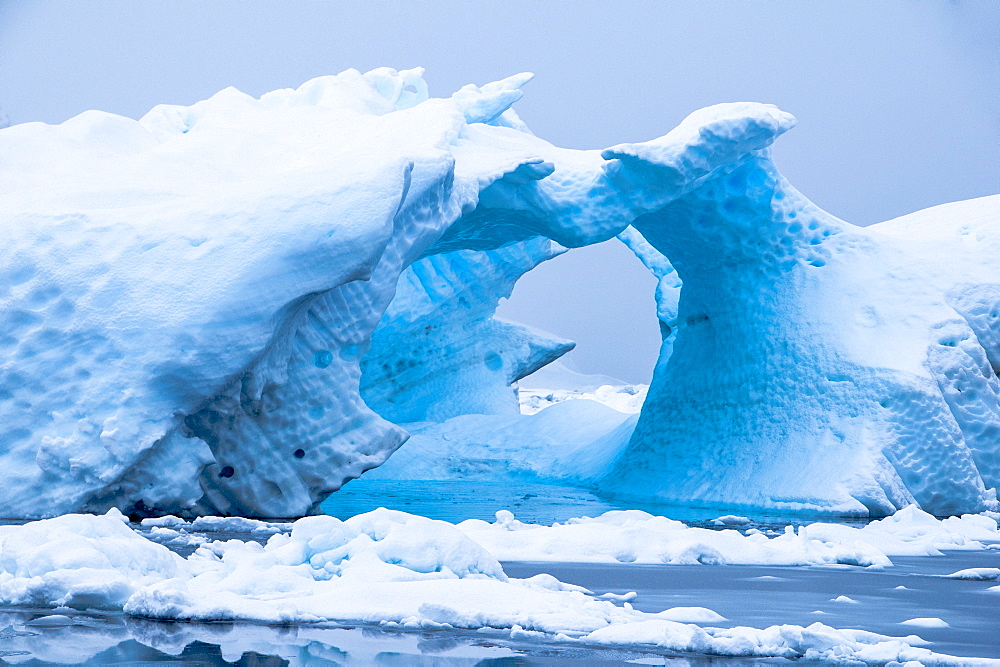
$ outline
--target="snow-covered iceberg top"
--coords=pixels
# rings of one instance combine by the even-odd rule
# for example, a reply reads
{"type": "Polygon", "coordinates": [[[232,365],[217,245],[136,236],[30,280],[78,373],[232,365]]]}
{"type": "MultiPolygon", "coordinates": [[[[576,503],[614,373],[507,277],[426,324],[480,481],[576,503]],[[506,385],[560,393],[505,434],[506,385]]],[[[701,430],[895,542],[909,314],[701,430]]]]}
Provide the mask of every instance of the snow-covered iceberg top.
{"type": "MultiPolygon", "coordinates": [[[[134,532],[116,509],[104,516],[68,515],[18,526],[0,526],[0,602],[13,605],[106,609],[149,618],[189,620],[249,620],[273,623],[361,623],[404,628],[466,628],[587,645],[623,645],[738,656],[773,656],[819,660],[879,662],[917,660],[927,663],[952,664],[990,663],[932,653],[918,636],[890,637],[857,630],[839,630],[817,623],[807,627],[784,625],[762,629],[711,627],[724,618],[702,607],[677,607],[658,613],[639,612],[626,602],[620,605],[544,574],[527,579],[509,579],[496,557],[457,526],[399,512],[378,510],[343,521],[323,515],[295,521],[290,532],[273,535],[266,543],[236,540],[206,543],[186,559],[134,532]]],[[[927,519],[912,511],[896,521],[912,534],[926,531],[927,519]]],[[[965,518],[948,530],[989,532],[987,525],[965,518]]],[[[720,542],[729,538],[725,533],[716,533],[720,542]]]]}

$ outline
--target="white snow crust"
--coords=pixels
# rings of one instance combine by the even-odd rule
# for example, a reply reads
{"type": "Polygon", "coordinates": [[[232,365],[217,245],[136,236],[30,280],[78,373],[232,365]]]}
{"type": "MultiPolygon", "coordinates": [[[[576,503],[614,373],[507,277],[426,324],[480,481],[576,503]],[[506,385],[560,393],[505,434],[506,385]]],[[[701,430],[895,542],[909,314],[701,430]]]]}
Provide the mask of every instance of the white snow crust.
{"type": "Polygon", "coordinates": [[[458,524],[458,529],[503,561],[590,562],[598,563],[768,565],[793,566],[835,564],[884,567],[892,565],[891,556],[939,556],[943,550],[982,550],[987,544],[1000,543],[1000,533],[994,520],[980,515],[967,515],[939,520],[912,505],[887,518],[872,522],[861,528],[818,522],[796,528],[788,526],[780,536],[769,537],[759,531],[715,530],[687,526],[682,522],[636,510],[612,511],[595,518],[578,518],[547,526],[522,523],[509,511],[499,511],[495,523],[471,519],[458,524]]]}
{"type": "Polygon", "coordinates": [[[951,626],[945,621],[937,617],[919,617],[910,619],[900,622],[900,625],[904,625],[929,628],[946,628],[951,626]]]}
{"type": "MultiPolygon", "coordinates": [[[[921,647],[927,643],[915,636],[893,637],[823,625],[719,628],[710,626],[725,619],[701,607],[668,609],[660,613],[638,612],[625,601],[620,606],[579,587],[563,584],[547,574],[521,580],[508,578],[494,554],[469,537],[461,526],[382,509],[342,521],[325,515],[296,520],[290,532],[272,535],[265,546],[253,541],[230,540],[205,544],[186,560],[131,530],[117,509],[104,516],[67,515],[18,526],[0,526],[0,601],[12,605],[105,609],[148,618],[186,620],[248,620],[272,623],[359,623],[412,629],[449,627],[475,629],[584,645],[641,646],[733,656],[775,656],[837,662],[881,662],[917,660],[925,664],[996,664],[992,661],[945,656],[921,647]]],[[[914,511],[899,518],[897,529],[908,526],[909,535],[925,534],[927,521],[914,511]]],[[[949,524],[954,530],[986,531],[986,526],[964,517],[949,524]]]]}

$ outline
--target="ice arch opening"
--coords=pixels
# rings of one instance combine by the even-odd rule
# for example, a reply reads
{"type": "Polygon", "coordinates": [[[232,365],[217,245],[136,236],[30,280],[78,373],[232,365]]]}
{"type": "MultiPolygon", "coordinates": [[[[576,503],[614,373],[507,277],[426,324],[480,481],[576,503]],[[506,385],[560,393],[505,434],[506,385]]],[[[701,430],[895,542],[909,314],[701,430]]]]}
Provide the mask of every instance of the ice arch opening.
{"type": "MultiPolygon", "coordinates": [[[[997,292],[997,198],[942,207],[864,229],[834,218],[808,201],[780,176],[765,148],[734,155],[731,162],[709,172],[662,205],[639,215],[620,236],[658,277],[658,313],[665,338],[652,388],[641,416],[588,441],[572,432],[581,414],[559,421],[565,447],[532,436],[552,425],[505,424],[497,439],[471,435],[497,425],[474,419],[440,433],[422,433],[433,450],[435,438],[475,444],[450,451],[469,462],[477,451],[498,451],[506,462],[520,459],[528,473],[588,485],[621,497],[725,508],[764,508],[825,513],[883,515],[912,503],[942,515],[996,508],[1000,389],[995,372],[997,292]],[[523,451],[502,444],[519,438],[532,444],[523,451]]],[[[656,148],[647,144],[615,147],[603,155],[620,161],[623,180],[634,188],[677,177],[672,165],[662,168],[656,148]]],[[[729,135],[700,131],[701,141],[728,143],[729,135]]]]}
{"type": "MultiPolygon", "coordinates": [[[[615,239],[568,252],[541,265],[520,279],[509,299],[501,301],[496,313],[499,318],[520,322],[576,341],[577,347],[559,361],[584,374],[597,374],[619,379],[619,383],[648,384],[659,352],[660,336],[655,313],[655,288],[657,281],[628,248],[615,239]]],[[[538,380],[529,378],[527,382],[539,387],[538,380]]]]}

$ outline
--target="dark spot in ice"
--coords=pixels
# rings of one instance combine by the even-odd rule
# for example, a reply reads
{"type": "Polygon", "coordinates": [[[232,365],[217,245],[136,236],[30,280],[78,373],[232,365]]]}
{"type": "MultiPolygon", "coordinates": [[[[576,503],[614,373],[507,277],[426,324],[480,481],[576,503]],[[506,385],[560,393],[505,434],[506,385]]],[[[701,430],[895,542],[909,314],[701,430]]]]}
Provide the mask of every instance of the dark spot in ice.
{"type": "Polygon", "coordinates": [[[295,450],[293,454],[295,458],[300,459],[304,458],[306,452],[302,449],[300,448],[295,450]]]}
{"type": "Polygon", "coordinates": [[[231,478],[235,473],[235,469],[231,466],[224,466],[219,473],[219,478],[231,478]]]}
{"type": "Polygon", "coordinates": [[[705,322],[709,320],[709,316],[706,314],[698,314],[686,318],[686,324],[689,326],[699,324],[705,322]]]}
{"type": "Polygon", "coordinates": [[[315,352],[314,357],[314,365],[318,368],[327,368],[333,362],[333,354],[328,350],[320,350],[315,352]]]}
{"type": "Polygon", "coordinates": [[[500,370],[503,366],[503,360],[497,353],[489,353],[484,358],[484,362],[487,368],[495,371],[500,370]]]}

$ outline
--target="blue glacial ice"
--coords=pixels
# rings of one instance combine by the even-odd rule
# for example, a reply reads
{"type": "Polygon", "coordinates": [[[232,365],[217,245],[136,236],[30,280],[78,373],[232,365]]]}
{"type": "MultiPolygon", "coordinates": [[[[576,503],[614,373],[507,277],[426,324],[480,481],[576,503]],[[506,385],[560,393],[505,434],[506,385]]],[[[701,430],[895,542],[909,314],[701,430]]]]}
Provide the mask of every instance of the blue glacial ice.
{"type": "Polygon", "coordinates": [[[636,221],[635,228],[668,257],[682,279],[672,356],[660,360],[635,432],[603,482],[625,495],[650,488],[662,500],[881,515],[914,503],[940,516],[995,507],[1000,455],[1000,384],[996,375],[1000,264],[1000,198],[995,197],[939,207],[865,229],[838,220],[809,203],[778,174],[767,155],[754,155],[703,185],[696,192],[636,221]]]}
{"type": "Polygon", "coordinates": [[[1000,434],[1000,197],[953,204],[863,229],[829,216],[793,189],[771,163],[770,145],[796,121],[770,104],[723,104],[698,111],[662,138],[595,151],[560,149],[531,134],[512,108],[530,74],[463,89],[447,99],[429,99],[421,70],[378,70],[324,77],[256,99],[230,88],[190,107],[159,106],[137,121],[92,110],[55,127],[34,122],[0,130],[0,463],[6,475],[0,516],[37,518],[78,510],[289,517],[308,513],[344,483],[387,461],[422,461],[442,475],[473,474],[473,461],[506,460],[506,471],[570,481],[619,495],[707,505],[884,514],[913,503],[938,515],[996,508],[1000,434]],[[567,402],[521,416],[513,383],[568,351],[573,343],[492,317],[497,303],[526,271],[561,252],[618,236],[659,279],[657,312],[665,340],[648,397],[638,417],[589,401],[567,402]],[[444,471],[434,463],[444,441],[462,465],[444,471]]]}

